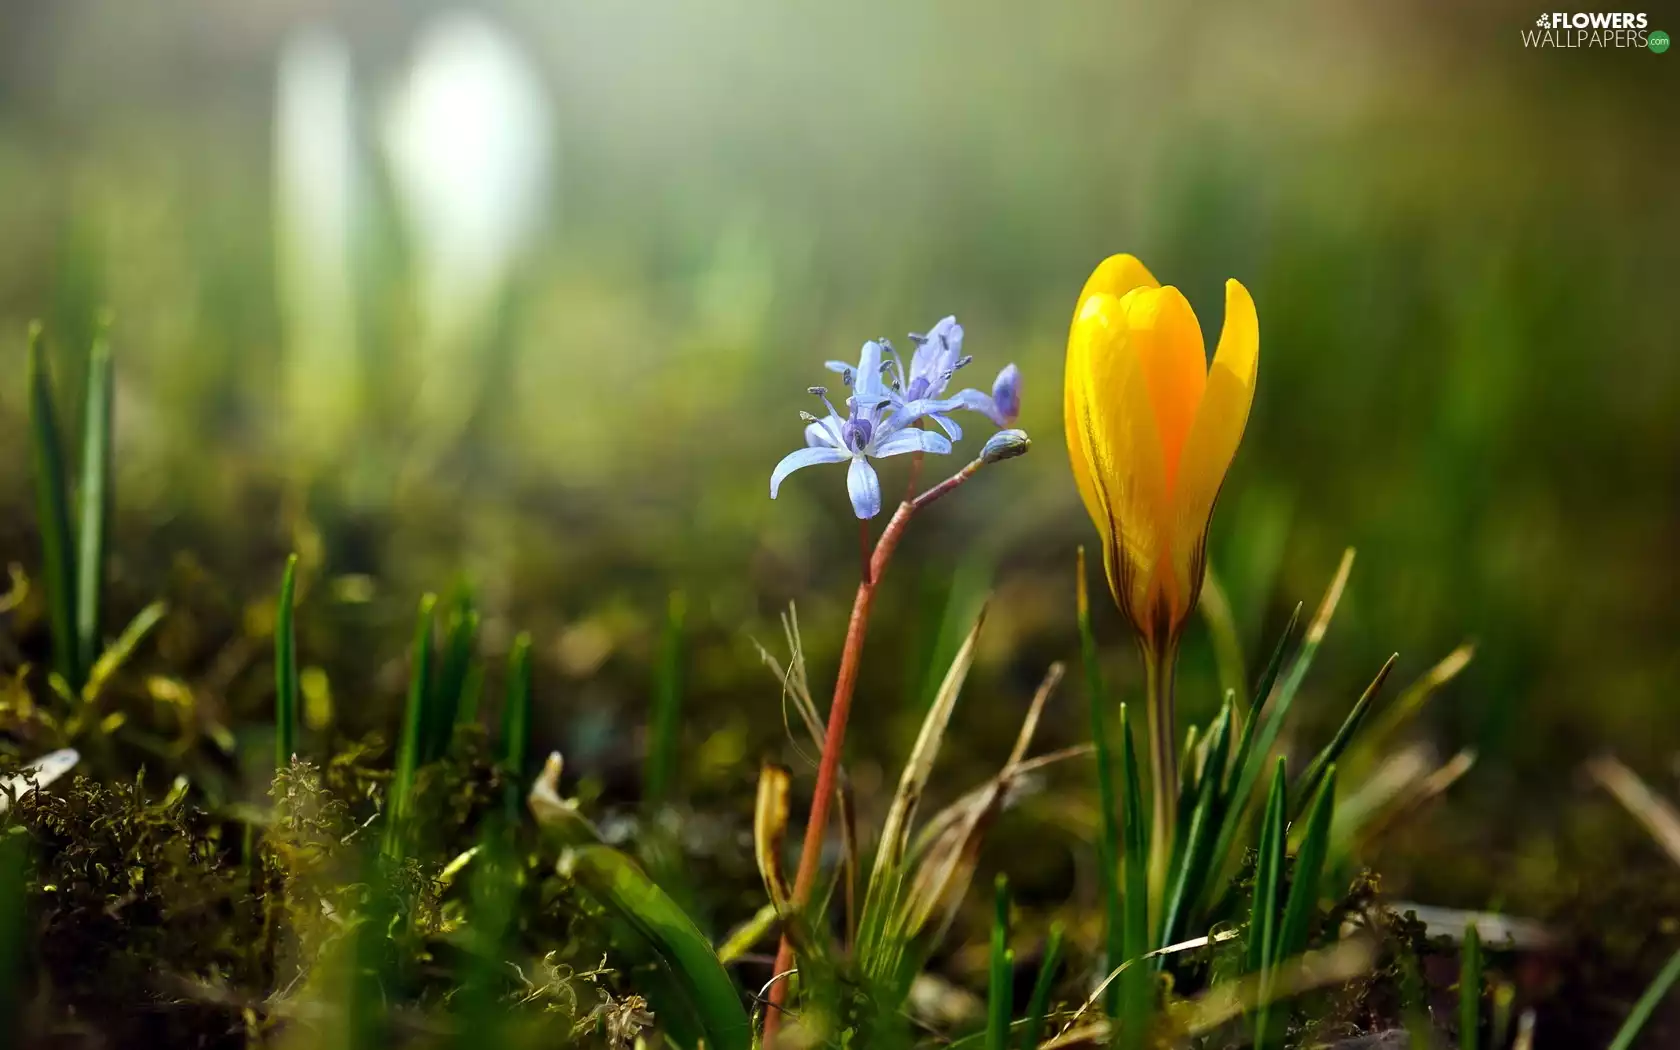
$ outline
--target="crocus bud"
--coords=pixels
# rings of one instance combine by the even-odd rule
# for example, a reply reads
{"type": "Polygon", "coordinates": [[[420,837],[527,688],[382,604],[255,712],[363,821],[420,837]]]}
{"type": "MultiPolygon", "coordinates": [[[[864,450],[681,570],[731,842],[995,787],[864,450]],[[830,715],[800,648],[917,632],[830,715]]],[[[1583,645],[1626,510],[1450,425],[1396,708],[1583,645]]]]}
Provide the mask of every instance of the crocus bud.
{"type": "Polygon", "coordinates": [[[1017,429],[1006,429],[994,433],[983,446],[980,458],[986,463],[993,463],[1025,454],[1030,449],[1030,440],[1024,431],[1017,429]]]}
{"type": "Polygon", "coordinates": [[[1013,424],[1018,417],[1020,409],[1021,379],[1021,372],[1014,363],[1010,363],[1001,370],[994,383],[992,390],[992,397],[1001,421],[1005,425],[1013,424]]]}
{"type": "Polygon", "coordinates": [[[1104,564],[1115,601],[1152,652],[1161,658],[1171,653],[1197,604],[1205,572],[1205,543],[1216,498],[1238,447],[1251,406],[1258,369],[1259,329],[1255,303],[1240,282],[1227,281],[1223,328],[1212,363],[1208,363],[1202,332],[1191,305],[1177,288],[1161,285],[1136,257],[1116,254],[1098,266],[1079,297],[1070,330],[1065,378],[1065,426],[1073,470],[1084,502],[1104,541],[1104,564]]]}

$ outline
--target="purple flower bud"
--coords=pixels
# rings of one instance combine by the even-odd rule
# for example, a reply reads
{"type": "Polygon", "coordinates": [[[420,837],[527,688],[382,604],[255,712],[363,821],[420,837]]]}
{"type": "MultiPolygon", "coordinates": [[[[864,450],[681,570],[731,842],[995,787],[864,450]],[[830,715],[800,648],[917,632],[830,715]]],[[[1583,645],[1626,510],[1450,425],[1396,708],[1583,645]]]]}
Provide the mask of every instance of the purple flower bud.
{"type": "Polygon", "coordinates": [[[1015,364],[1011,363],[1001,370],[994,383],[992,391],[992,398],[996,406],[1002,424],[1007,425],[1012,424],[1019,416],[1021,400],[1021,373],[1015,364]]]}

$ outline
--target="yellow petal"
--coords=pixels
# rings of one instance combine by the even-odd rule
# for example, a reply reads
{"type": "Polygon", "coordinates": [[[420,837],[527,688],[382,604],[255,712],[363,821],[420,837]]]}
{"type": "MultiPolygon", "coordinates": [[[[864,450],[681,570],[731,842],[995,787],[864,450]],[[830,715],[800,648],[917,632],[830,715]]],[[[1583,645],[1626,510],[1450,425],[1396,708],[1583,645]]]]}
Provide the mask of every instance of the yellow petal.
{"type": "Polygon", "coordinates": [[[1138,288],[1127,294],[1122,301],[1127,313],[1127,322],[1147,383],[1163,461],[1162,472],[1167,496],[1175,491],[1180,459],[1207,381],[1208,367],[1201,331],[1191,305],[1175,287],[1138,288]]]}
{"type": "MultiPolygon", "coordinates": [[[[1074,312],[1073,330],[1070,334],[1064,381],[1064,420],[1071,463],[1077,484],[1088,513],[1100,532],[1107,532],[1108,508],[1102,504],[1092,473],[1091,458],[1078,434],[1075,394],[1082,386],[1087,369],[1082,362],[1087,340],[1073,339],[1088,305],[1099,296],[1116,302],[1133,289],[1141,287],[1158,288],[1158,282],[1140,260],[1128,254],[1117,254],[1107,258],[1095,268],[1082,290],[1074,312]]],[[[1097,310],[1109,309],[1106,304],[1098,304],[1097,310]]]]}
{"type": "MultiPolygon", "coordinates": [[[[1080,294],[1079,303],[1081,307],[1092,296],[1102,294],[1117,300],[1136,288],[1159,288],[1159,283],[1143,263],[1131,255],[1122,253],[1108,257],[1092,272],[1080,294]]],[[[1076,309],[1076,317],[1080,311],[1076,309]]]]}
{"type": "Polygon", "coordinates": [[[1183,449],[1174,501],[1173,542],[1178,582],[1186,594],[1194,594],[1201,580],[1203,551],[1209,519],[1220,488],[1243,435],[1256,384],[1259,344],[1258,320],[1253,300],[1241,282],[1227,281],[1224,325],[1204,393],[1183,449]]]}
{"type": "Polygon", "coordinates": [[[1087,441],[1080,424],[1081,415],[1086,409],[1082,400],[1086,388],[1084,377],[1087,373],[1085,339],[1075,337],[1080,331],[1077,312],[1074,327],[1070,334],[1064,374],[1064,426],[1071,467],[1085,508],[1100,532],[1106,529],[1108,510],[1102,502],[1093,474],[1092,458],[1087,441]]]}
{"type": "Polygon", "coordinates": [[[1170,519],[1167,512],[1160,446],[1148,384],[1122,301],[1099,291],[1083,301],[1070,331],[1066,393],[1067,424],[1070,453],[1086,504],[1104,540],[1105,568],[1117,602],[1139,628],[1152,619],[1151,606],[1170,519]]]}

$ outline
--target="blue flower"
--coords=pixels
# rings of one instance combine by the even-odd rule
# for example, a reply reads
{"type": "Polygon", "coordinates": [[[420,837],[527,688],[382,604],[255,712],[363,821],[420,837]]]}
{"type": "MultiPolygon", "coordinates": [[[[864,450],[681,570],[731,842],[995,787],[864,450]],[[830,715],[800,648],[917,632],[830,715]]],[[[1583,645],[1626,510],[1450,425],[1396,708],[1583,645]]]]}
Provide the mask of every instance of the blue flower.
{"type": "Polygon", "coordinates": [[[811,388],[829,410],[826,419],[808,415],[805,434],[808,447],[789,454],[774,469],[771,480],[771,499],[776,498],[781,482],[794,471],[814,464],[849,462],[848,490],[857,518],[871,519],[881,511],[882,501],[879,479],[869,460],[913,452],[951,453],[951,443],[944,435],[910,426],[923,414],[890,390],[883,378],[883,344],[873,341],[865,344],[856,370],[842,363],[836,369],[853,392],[847,400],[847,415],[844,419],[828,400],[825,388],[811,388]]]}
{"type": "MultiPolygon", "coordinates": [[[[955,373],[973,359],[962,354],[964,331],[954,316],[946,316],[924,335],[912,334],[911,339],[917,346],[907,371],[900,356],[894,351],[888,364],[894,380],[887,392],[895,414],[909,420],[925,417],[932,419],[954,440],[961,440],[962,429],[947,413],[959,409],[979,412],[1000,427],[1010,427],[1019,413],[1020,372],[1012,363],[999,373],[991,395],[969,387],[949,397],[942,396],[955,373]]],[[[828,362],[828,368],[847,374],[851,369],[842,362],[828,362]]]]}

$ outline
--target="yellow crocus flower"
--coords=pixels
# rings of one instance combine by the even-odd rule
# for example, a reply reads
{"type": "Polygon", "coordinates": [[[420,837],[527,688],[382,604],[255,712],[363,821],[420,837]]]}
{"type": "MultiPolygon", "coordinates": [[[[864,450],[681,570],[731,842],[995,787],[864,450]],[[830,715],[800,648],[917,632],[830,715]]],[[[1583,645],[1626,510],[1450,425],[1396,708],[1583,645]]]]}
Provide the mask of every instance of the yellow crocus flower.
{"type": "Polygon", "coordinates": [[[1092,274],[1081,293],[1070,330],[1065,373],[1065,425],[1072,466],[1085,506],[1102,537],[1105,570],[1114,600],[1137,631],[1145,659],[1153,824],[1148,875],[1150,909],[1159,923],[1175,833],[1178,782],[1173,687],[1177,643],[1203,584],[1207,530],[1215,499],[1241,439],[1252,402],[1258,362],[1258,323],[1253,301],[1240,282],[1228,280],[1223,331],[1210,369],[1198,320],[1184,296],[1174,286],[1163,287],[1137,258],[1122,254],[1107,258],[1092,274]]]}
{"type": "Polygon", "coordinates": [[[1252,298],[1240,282],[1227,280],[1224,326],[1210,369],[1196,315],[1178,288],[1162,286],[1134,256],[1119,254],[1102,261],[1086,283],[1075,310],[1068,342],[1065,379],[1065,425],[1072,466],[1084,504],[1102,537],[1105,569],[1114,599],[1138,632],[1150,656],[1169,659],[1201,589],[1205,566],[1205,543],[1214,502],[1239,444],[1252,402],[1258,362],[1258,322],[1252,298]]]}

